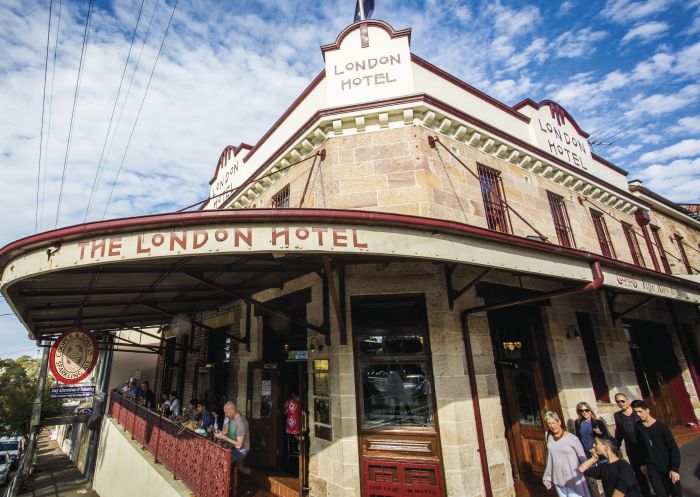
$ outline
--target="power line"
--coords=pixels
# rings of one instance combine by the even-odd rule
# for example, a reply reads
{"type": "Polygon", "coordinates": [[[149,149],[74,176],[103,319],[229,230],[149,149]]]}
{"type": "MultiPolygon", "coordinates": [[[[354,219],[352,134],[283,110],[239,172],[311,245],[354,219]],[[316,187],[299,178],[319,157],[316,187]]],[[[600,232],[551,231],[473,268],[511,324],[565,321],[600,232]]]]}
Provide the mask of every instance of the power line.
{"type": "MultiPolygon", "coordinates": [[[[148,26],[134,70],[132,73],[128,88],[120,110],[116,125],[105,157],[104,164],[108,163],[114,141],[120,127],[122,116],[130,95],[134,80],[138,70],[140,63],[151,29],[154,17],[158,7],[160,0],[156,0],[153,11],[150,18],[148,26]]],[[[98,190],[105,170],[105,166],[100,170],[97,182],[96,190],[98,190]]]]}
{"type": "Polygon", "coordinates": [[[152,79],[154,73],[172,22],[179,0],[176,0],[160,46],[151,72],[148,81],[145,92],[138,111],[121,160],[114,182],[113,181],[112,186],[103,214],[103,220],[106,216],[107,212],[115,187],[117,183],[135,130],[149,90],[152,79]]]}
{"type": "Polygon", "coordinates": [[[52,11],[52,4],[53,0],[50,0],[49,11],[49,19],[47,35],[44,78],[41,119],[40,138],[37,178],[36,198],[35,219],[35,232],[38,232],[39,216],[39,198],[41,178],[41,169],[43,145],[43,139],[44,121],[46,97],[47,76],[48,70],[49,49],[51,29],[52,11]]]}
{"type": "Polygon", "coordinates": [[[84,217],[84,222],[86,222],[96,189],[97,180],[101,169],[103,166],[103,160],[115,112],[128,66],[130,57],[136,36],[145,0],[142,0],[136,23],[124,67],[121,77],[117,93],[109,120],[108,126],[97,167],[84,217]]]}
{"type": "Polygon", "coordinates": [[[87,41],[89,34],[92,9],[93,9],[93,0],[90,0],[89,3],[85,26],[84,34],[77,79],[71,116],[68,137],[60,186],[56,214],[55,227],[57,227],[59,219],[63,188],[65,179],[66,171],[70,148],[73,127],[78,98],[84,63],[87,41]]]}
{"type": "Polygon", "coordinates": [[[54,49],[52,75],[50,96],[49,99],[49,113],[47,131],[46,151],[44,155],[44,171],[42,184],[41,203],[40,225],[40,229],[43,228],[44,211],[45,201],[45,193],[48,165],[48,154],[49,148],[52,117],[52,107],[57,55],[58,42],[60,30],[62,9],[62,0],[59,0],[59,5],[57,25],[56,35],[54,43],[54,49]]]}

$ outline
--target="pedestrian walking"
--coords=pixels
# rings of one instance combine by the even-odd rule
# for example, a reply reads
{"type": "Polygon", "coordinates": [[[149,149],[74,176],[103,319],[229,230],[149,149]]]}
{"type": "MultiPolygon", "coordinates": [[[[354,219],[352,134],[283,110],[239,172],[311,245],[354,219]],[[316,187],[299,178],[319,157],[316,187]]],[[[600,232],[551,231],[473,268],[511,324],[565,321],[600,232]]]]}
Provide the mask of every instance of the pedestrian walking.
{"type": "Polygon", "coordinates": [[[640,422],[639,416],[633,410],[629,399],[624,393],[619,393],[615,395],[615,402],[620,410],[614,413],[615,427],[615,439],[619,448],[624,443],[626,454],[630,464],[635,473],[639,489],[643,497],[650,497],[650,490],[647,478],[641,468],[644,464],[644,459],[643,455],[644,447],[640,446],[640,443],[637,437],[637,431],[636,424],[640,422]]]}
{"type": "Polygon", "coordinates": [[[645,471],[656,497],[681,497],[682,493],[681,489],[679,472],[681,460],[680,451],[670,430],[667,425],[653,417],[647,404],[641,400],[635,400],[631,403],[633,409],[640,419],[640,423],[636,423],[638,436],[644,449],[644,464],[641,471],[645,471]]]}
{"type": "Polygon", "coordinates": [[[598,419],[591,407],[587,402],[579,402],[576,407],[578,417],[575,422],[575,432],[580,441],[585,451],[588,455],[593,448],[596,435],[604,435],[608,436],[609,434],[606,424],[602,421],[598,419]]]}
{"type": "Polygon", "coordinates": [[[578,470],[587,477],[602,481],[605,497],[641,497],[635,474],[630,464],[622,458],[620,450],[615,440],[606,435],[596,434],[590,458],[579,466],[578,470]],[[602,459],[608,460],[606,464],[597,464],[602,459]]]}
{"type": "Polygon", "coordinates": [[[550,490],[553,484],[559,497],[591,497],[591,493],[585,478],[578,470],[579,465],[588,459],[578,438],[564,429],[560,417],[554,411],[547,411],[544,417],[548,430],[546,437],[547,443],[547,460],[545,472],[543,476],[543,484],[550,490]]]}

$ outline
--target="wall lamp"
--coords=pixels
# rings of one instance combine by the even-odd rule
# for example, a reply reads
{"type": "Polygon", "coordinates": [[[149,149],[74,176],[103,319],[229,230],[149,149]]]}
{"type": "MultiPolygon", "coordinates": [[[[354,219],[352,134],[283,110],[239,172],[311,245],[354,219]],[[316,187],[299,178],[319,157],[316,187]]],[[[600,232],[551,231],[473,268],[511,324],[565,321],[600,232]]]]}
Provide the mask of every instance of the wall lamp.
{"type": "Polygon", "coordinates": [[[313,336],[310,340],[309,351],[312,353],[321,352],[323,349],[323,342],[318,339],[317,337],[313,336]]]}
{"type": "Polygon", "coordinates": [[[566,338],[570,340],[574,340],[582,338],[581,337],[578,327],[575,325],[569,325],[566,329],[566,338]]]}

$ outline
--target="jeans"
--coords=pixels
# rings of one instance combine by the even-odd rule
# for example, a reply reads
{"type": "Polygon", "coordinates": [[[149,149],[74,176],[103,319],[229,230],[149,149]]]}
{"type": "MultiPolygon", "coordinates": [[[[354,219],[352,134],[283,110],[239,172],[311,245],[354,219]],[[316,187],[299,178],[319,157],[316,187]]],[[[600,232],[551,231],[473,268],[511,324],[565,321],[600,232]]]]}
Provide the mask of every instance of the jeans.
{"type": "Polygon", "coordinates": [[[568,487],[557,485],[555,483],[556,492],[557,490],[558,497],[588,497],[583,495],[582,495],[575,489],[568,487]]]}

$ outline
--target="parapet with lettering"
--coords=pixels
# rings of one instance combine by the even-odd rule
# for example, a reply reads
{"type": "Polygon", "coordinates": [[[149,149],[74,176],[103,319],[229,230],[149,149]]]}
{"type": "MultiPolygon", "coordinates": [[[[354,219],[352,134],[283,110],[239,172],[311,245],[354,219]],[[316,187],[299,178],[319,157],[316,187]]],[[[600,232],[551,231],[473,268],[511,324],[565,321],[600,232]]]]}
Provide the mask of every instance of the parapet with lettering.
{"type": "Polygon", "coordinates": [[[411,63],[410,44],[410,29],[396,31],[385,22],[376,20],[367,20],[350,25],[339,35],[335,43],[323,46],[322,50],[325,60],[325,69],[328,108],[370,101],[380,100],[412,94],[415,90],[411,63]]]}

